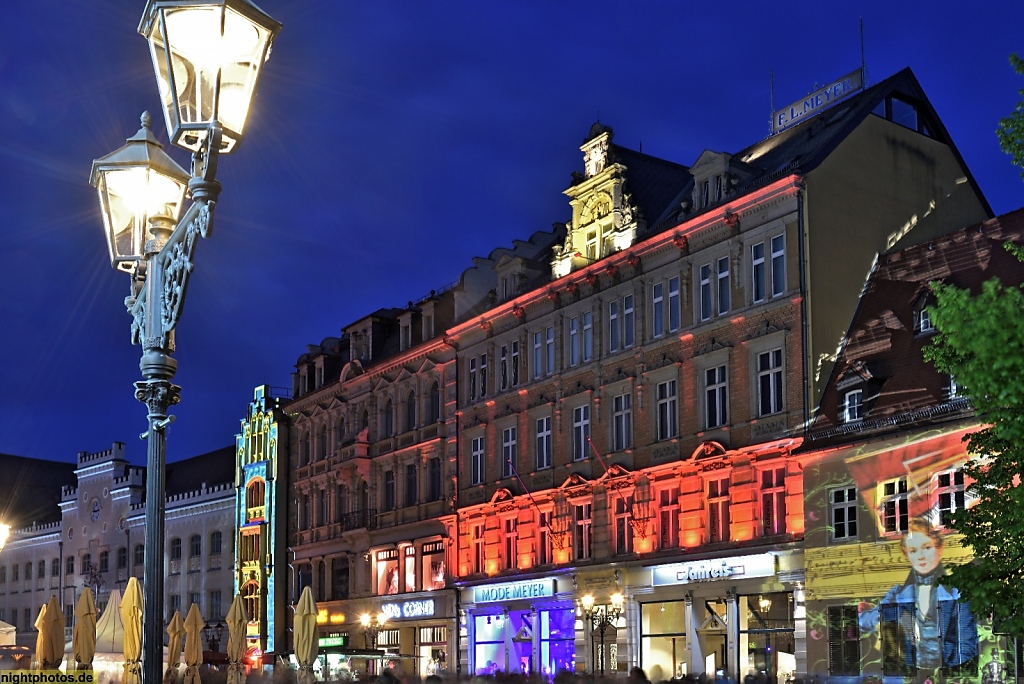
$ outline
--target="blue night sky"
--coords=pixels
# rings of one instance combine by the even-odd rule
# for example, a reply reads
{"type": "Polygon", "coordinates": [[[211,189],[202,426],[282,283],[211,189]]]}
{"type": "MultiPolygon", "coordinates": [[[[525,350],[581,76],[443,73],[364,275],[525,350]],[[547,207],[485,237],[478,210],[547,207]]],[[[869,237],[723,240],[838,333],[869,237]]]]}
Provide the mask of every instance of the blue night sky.
{"type": "MultiPolygon", "coordinates": [[[[472,259],[570,217],[564,190],[583,162],[578,148],[595,119],[615,128],[617,143],[690,166],[704,149],[736,151],[767,136],[772,69],[779,108],[860,66],[860,17],[870,85],[910,65],[997,214],[1019,208],[1024,184],[993,134],[998,119],[1013,110],[1024,82],[1008,65],[1008,54],[1023,51],[1024,3],[903,2],[781,3],[646,1],[637,3],[428,1],[258,0],[261,7],[285,25],[266,69],[245,142],[219,164],[223,189],[213,239],[201,243],[178,340],[179,383],[184,388],[168,443],[170,461],[231,445],[256,384],[288,387],[297,356],[349,322],[380,307],[402,306],[456,280],[472,259]]],[[[0,28],[0,376],[0,452],[61,460],[126,442],[131,460],[144,462],[145,408],[132,396],[140,349],[129,344],[129,318],[123,307],[129,278],[109,268],[95,194],[87,182],[91,161],[116,149],[137,130],[140,112],[151,110],[157,137],[166,140],[146,43],[136,30],[145,0],[37,0],[7,4],[0,28]]],[[[184,151],[171,151],[182,166],[189,165],[184,151]]]]}

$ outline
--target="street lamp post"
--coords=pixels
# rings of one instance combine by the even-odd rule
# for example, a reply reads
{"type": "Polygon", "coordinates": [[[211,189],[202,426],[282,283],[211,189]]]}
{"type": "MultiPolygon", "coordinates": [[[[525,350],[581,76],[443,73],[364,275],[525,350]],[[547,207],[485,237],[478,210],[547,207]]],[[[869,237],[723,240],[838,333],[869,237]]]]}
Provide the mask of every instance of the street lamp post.
{"type": "Polygon", "coordinates": [[[206,638],[209,650],[213,652],[219,652],[219,645],[223,636],[224,626],[222,622],[218,621],[215,625],[207,624],[204,626],[203,631],[206,638]]]}
{"type": "Polygon", "coordinates": [[[363,628],[364,638],[364,646],[370,650],[376,650],[378,635],[385,628],[388,618],[387,613],[381,612],[374,617],[367,613],[360,615],[360,622],[363,628]]]}
{"type": "Polygon", "coordinates": [[[593,647],[593,638],[595,630],[599,634],[601,650],[601,675],[604,676],[606,659],[605,648],[605,635],[608,628],[616,626],[617,622],[623,611],[624,598],[621,593],[615,592],[610,598],[610,606],[596,606],[594,596],[588,593],[579,600],[583,615],[590,624],[591,638],[593,647]]]}
{"type": "Polygon", "coordinates": [[[162,677],[163,624],[163,582],[166,428],[173,420],[167,410],[179,401],[181,388],[171,382],[176,372],[174,330],[181,316],[198,237],[209,237],[221,184],[215,179],[219,154],[231,152],[241,141],[261,70],[281,25],[247,0],[148,0],[138,31],[148,40],[170,141],[192,152],[192,172],[188,175],[166,154],[149,129],[149,114],[143,114],[141,130],[120,149],[93,162],[90,183],[97,188],[112,266],[131,275],[130,295],[124,301],[132,317],[131,340],[143,348],[140,369],[144,380],[135,383],[135,396],[148,407],[146,488],[142,664],[143,684],[160,684],[162,677]],[[187,191],[192,201],[181,220],[177,221],[187,191]]]}

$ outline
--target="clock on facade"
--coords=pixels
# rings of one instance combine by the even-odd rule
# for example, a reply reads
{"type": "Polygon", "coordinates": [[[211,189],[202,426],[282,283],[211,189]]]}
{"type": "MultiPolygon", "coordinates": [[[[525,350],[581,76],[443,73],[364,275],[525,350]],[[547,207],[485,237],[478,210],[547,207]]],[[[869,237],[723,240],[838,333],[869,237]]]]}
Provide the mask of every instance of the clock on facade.
{"type": "Polygon", "coordinates": [[[94,499],[91,506],[91,521],[97,521],[100,515],[100,503],[98,499],[94,499]]]}

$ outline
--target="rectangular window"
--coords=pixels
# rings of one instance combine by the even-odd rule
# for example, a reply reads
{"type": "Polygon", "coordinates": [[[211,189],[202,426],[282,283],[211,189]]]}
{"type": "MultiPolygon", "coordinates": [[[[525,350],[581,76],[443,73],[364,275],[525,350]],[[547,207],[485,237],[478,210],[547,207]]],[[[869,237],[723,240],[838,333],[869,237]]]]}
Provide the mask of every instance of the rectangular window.
{"type": "Polygon", "coordinates": [[[781,296],[785,290],[785,260],[784,237],[782,234],[771,238],[771,264],[772,286],[771,296],[776,297],[781,296]]]}
{"type": "Polygon", "coordinates": [[[485,572],[485,558],[484,539],[485,527],[483,523],[478,523],[471,526],[471,543],[472,561],[473,567],[471,572],[475,573],[485,572]]]}
{"type": "Polygon", "coordinates": [[[539,531],[540,537],[538,547],[538,565],[546,565],[552,562],[552,542],[551,533],[552,511],[540,512],[539,527],[539,531]]]}
{"type": "Polygon", "coordinates": [[[588,457],[589,453],[590,421],[590,409],[589,405],[574,407],[573,414],[573,460],[578,461],[583,460],[588,457]]]}
{"type": "Polygon", "coordinates": [[[614,498],[613,510],[614,532],[615,537],[614,542],[616,555],[629,554],[633,552],[633,538],[631,521],[632,517],[632,497],[618,496],[614,498]]]}
{"type": "Polygon", "coordinates": [[[619,301],[611,301],[608,306],[608,349],[610,353],[618,352],[620,343],[619,326],[619,301]]]}
{"type": "Polygon", "coordinates": [[[782,349],[776,349],[767,352],[763,352],[758,355],[757,367],[758,373],[758,416],[764,416],[780,412],[783,407],[782,364],[782,349]]]}
{"type": "Polygon", "coordinates": [[[485,460],[484,441],[484,437],[477,437],[472,439],[471,446],[471,465],[472,471],[471,476],[471,485],[483,484],[484,480],[484,470],[485,460]]]}
{"type": "Polygon", "coordinates": [[[479,395],[481,398],[487,396],[487,357],[485,353],[479,357],[479,374],[478,379],[479,391],[479,395]]]}
{"type": "Polygon", "coordinates": [[[634,295],[626,295],[623,299],[623,347],[628,348],[632,347],[634,343],[634,295]]]}
{"type": "Polygon", "coordinates": [[[679,290],[680,284],[680,278],[677,276],[669,279],[668,284],[668,307],[669,331],[674,332],[678,330],[680,326],[681,311],[680,308],[680,294],[679,290]]]}
{"type": "Polygon", "coordinates": [[[659,548],[664,549],[677,548],[679,541],[679,516],[678,495],[679,491],[676,487],[670,489],[662,490],[658,493],[659,515],[659,548]]]}
{"type": "Polygon", "coordinates": [[[631,403],[631,394],[627,393],[613,397],[612,409],[613,413],[612,430],[613,451],[619,452],[632,447],[632,426],[631,403]]]}
{"type": "Polygon", "coordinates": [[[535,331],[533,334],[533,378],[537,379],[541,377],[543,373],[543,362],[544,358],[543,351],[543,335],[541,331],[535,331]]]}
{"type": "Polygon", "coordinates": [[[708,522],[708,543],[727,541],[730,537],[730,510],[729,487],[730,482],[728,478],[707,481],[708,522]]]}
{"type": "Polygon", "coordinates": [[[592,512],[592,504],[588,503],[574,506],[575,533],[574,537],[575,545],[575,557],[577,560],[588,559],[592,556],[592,539],[591,534],[592,512]]]}
{"type": "MultiPolygon", "coordinates": [[[[915,636],[912,632],[908,635],[904,625],[916,626],[915,607],[914,602],[904,603],[893,602],[883,606],[887,619],[880,621],[879,628],[882,656],[882,671],[884,676],[913,676],[916,672],[915,636]]],[[[953,615],[952,620],[958,620],[957,616],[953,615]]]]}
{"type": "Polygon", "coordinates": [[[705,321],[710,319],[712,315],[712,299],[711,276],[711,264],[700,265],[699,272],[699,291],[700,313],[700,320],[705,321]]]}
{"type": "Polygon", "coordinates": [[[418,502],[418,470],[416,464],[406,464],[405,493],[405,507],[415,506],[418,502]]]}
{"type": "Polygon", "coordinates": [[[443,495],[443,483],[441,461],[440,457],[433,457],[428,460],[428,471],[430,494],[430,501],[439,501],[443,495]]]}
{"type": "Polygon", "coordinates": [[[515,426],[506,428],[502,430],[502,476],[505,478],[512,477],[515,469],[517,438],[517,430],[515,426]]]}
{"type": "Polygon", "coordinates": [[[858,538],[857,515],[857,491],[855,487],[845,487],[830,491],[831,523],[833,540],[849,540],[858,538]]]}
{"type": "Polygon", "coordinates": [[[593,357],[593,327],[592,323],[593,315],[591,312],[587,312],[582,315],[583,325],[583,346],[582,361],[590,361],[593,357]]]}
{"type": "Polygon", "coordinates": [[[538,470],[541,469],[550,468],[552,463],[552,442],[551,419],[550,415],[536,420],[536,466],[538,470]]]}
{"type": "Polygon", "coordinates": [[[579,364],[580,360],[580,342],[579,317],[571,317],[568,322],[569,334],[569,362],[570,366],[575,366],[579,364]]]}
{"type": "Polygon", "coordinates": [[[674,438],[677,434],[677,417],[678,413],[677,404],[676,381],[672,380],[657,384],[657,418],[656,433],[658,441],[674,438]]]}
{"type": "Polygon", "coordinates": [[[501,345],[499,353],[500,385],[500,390],[504,391],[508,389],[510,381],[510,371],[509,364],[510,358],[508,345],[501,345]]]}
{"type": "Polygon", "coordinates": [[[957,469],[937,474],[937,496],[940,524],[946,528],[952,524],[952,515],[955,511],[962,510],[966,507],[966,492],[964,474],[962,470],[957,469]]]}
{"type": "Polygon", "coordinates": [[[762,302],[765,298],[766,284],[765,246],[763,242],[752,245],[752,302],[762,302]]]}
{"type": "Polygon", "coordinates": [[[519,382],[519,341],[513,341],[511,344],[511,361],[510,359],[511,367],[510,371],[511,379],[511,384],[513,387],[518,386],[519,382]]]}
{"type": "Polygon", "coordinates": [[[546,337],[545,343],[546,355],[545,375],[549,375],[554,372],[555,362],[554,326],[548,326],[545,331],[546,337]]]}
{"type": "Polygon", "coordinates": [[[660,337],[664,332],[663,287],[663,283],[654,283],[652,290],[652,337],[660,337]]]}
{"type": "Polygon", "coordinates": [[[764,536],[783,535],[786,531],[786,502],[785,479],[785,467],[761,470],[761,510],[764,536]]]}
{"type": "Polygon", "coordinates": [[[907,477],[901,477],[881,484],[882,499],[881,506],[881,514],[883,530],[887,533],[902,533],[907,531],[909,527],[908,488],[907,477]]]}
{"type": "Polygon", "coordinates": [[[720,316],[729,312],[731,303],[730,266],[728,257],[720,257],[717,263],[717,285],[718,303],[717,312],[720,316]]]}
{"type": "MultiPolygon", "coordinates": [[[[210,591],[209,598],[209,607],[211,620],[212,619],[222,620],[224,616],[222,600],[222,592],[219,590],[210,591]]],[[[256,619],[259,617],[257,616],[252,619],[256,619]]]]}
{"type": "Polygon", "coordinates": [[[710,202],[709,200],[710,190],[710,179],[705,179],[701,185],[701,207],[703,208],[708,206],[710,202]]]}
{"type": "Polygon", "coordinates": [[[829,673],[834,676],[860,676],[860,652],[859,648],[860,636],[857,606],[828,606],[828,637],[829,659],[829,673]]]}
{"type": "Polygon", "coordinates": [[[710,429],[722,426],[727,423],[727,411],[728,403],[726,366],[722,365],[705,370],[705,428],[710,429]]]}
{"type": "Polygon", "coordinates": [[[476,381],[477,371],[477,361],[475,357],[469,359],[468,378],[468,388],[469,400],[471,401],[476,399],[477,391],[476,381]]]}
{"type": "Polygon", "coordinates": [[[846,393],[844,401],[842,419],[845,424],[860,422],[863,417],[863,390],[858,389],[846,393]]]}
{"type": "Polygon", "coordinates": [[[395,473],[392,469],[384,472],[384,511],[391,511],[395,509],[396,505],[396,488],[395,473]]]}
{"type": "Polygon", "coordinates": [[[503,520],[503,538],[505,569],[509,570],[516,569],[518,565],[517,534],[517,518],[511,517],[503,520]]]}

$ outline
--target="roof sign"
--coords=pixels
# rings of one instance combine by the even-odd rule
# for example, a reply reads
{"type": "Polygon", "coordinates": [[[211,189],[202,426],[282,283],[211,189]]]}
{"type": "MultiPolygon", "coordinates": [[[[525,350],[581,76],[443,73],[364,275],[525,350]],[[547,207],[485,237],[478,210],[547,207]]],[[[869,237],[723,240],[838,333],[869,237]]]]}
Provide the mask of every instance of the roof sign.
{"type": "Polygon", "coordinates": [[[858,69],[782,109],[773,112],[772,119],[772,135],[776,134],[788,128],[804,121],[823,111],[853,93],[863,88],[862,70],[858,69]]]}

